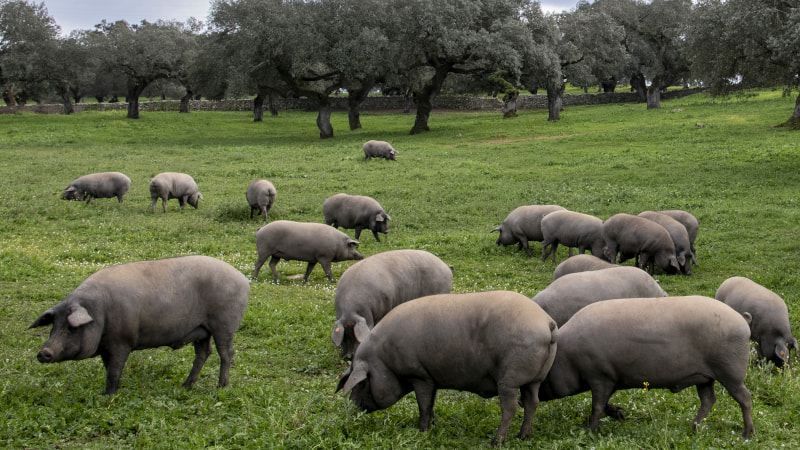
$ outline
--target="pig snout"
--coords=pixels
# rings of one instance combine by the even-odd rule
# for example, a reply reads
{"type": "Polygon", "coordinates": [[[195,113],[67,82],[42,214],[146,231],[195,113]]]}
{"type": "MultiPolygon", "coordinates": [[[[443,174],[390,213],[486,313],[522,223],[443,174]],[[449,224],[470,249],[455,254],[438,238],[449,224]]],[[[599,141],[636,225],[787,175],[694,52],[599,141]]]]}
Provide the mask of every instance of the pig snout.
{"type": "Polygon", "coordinates": [[[37,353],[37,358],[40,363],[50,363],[55,362],[55,358],[54,354],[51,350],[47,348],[43,348],[37,353]]]}

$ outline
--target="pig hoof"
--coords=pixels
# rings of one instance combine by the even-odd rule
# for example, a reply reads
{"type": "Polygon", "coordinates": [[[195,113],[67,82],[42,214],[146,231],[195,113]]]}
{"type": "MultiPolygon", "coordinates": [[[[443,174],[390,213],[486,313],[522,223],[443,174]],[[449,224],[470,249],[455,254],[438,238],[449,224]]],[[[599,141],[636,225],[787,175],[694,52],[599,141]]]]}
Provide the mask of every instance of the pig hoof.
{"type": "Polygon", "coordinates": [[[607,405],[605,412],[606,412],[606,415],[615,419],[618,421],[625,421],[626,417],[623,410],[619,407],[614,405],[607,405]]]}

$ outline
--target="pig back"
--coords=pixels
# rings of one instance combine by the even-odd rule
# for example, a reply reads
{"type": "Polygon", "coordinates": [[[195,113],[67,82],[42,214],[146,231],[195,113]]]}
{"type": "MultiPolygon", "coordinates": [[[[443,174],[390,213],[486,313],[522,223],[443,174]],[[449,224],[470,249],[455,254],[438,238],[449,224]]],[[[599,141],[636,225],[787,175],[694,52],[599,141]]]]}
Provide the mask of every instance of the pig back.
{"type": "Polygon", "coordinates": [[[675,380],[689,379],[699,372],[712,376],[722,370],[727,374],[736,373],[744,379],[749,358],[749,327],[744,318],[730,307],[716,300],[701,296],[613,299],[588,305],[576,313],[559,331],[559,362],[561,355],[584,373],[613,373],[620,370],[630,379],[620,380],[622,384],[648,381],[651,387],[670,387],[675,380]],[[669,364],[670,370],[664,371],[665,364],[669,364]]]}
{"type": "Polygon", "coordinates": [[[369,257],[354,264],[343,273],[337,285],[334,305],[338,319],[346,312],[357,313],[366,319],[370,327],[379,321],[394,307],[409,300],[425,296],[451,292],[453,274],[449,267],[436,256],[426,251],[409,249],[383,252],[369,257]]]}
{"type": "Polygon", "coordinates": [[[588,271],[600,270],[608,268],[613,268],[618,266],[596,256],[588,254],[579,254],[568,258],[558,265],[554,271],[553,276],[554,281],[563,276],[572,273],[588,271]]]}
{"type": "Polygon", "coordinates": [[[505,291],[494,291],[468,294],[442,294],[423,297],[401,304],[388,313],[373,329],[366,343],[362,344],[357,353],[374,351],[381,355],[382,362],[395,374],[402,377],[424,376],[432,378],[440,388],[467,390],[485,396],[496,395],[496,380],[501,377],[525,382],[537,382],[544,379],[555,355],[557,327],[554,321],[537,305],[521,294],[505,291]]]}
{"type": "Polygon", "coordinates": [[[546,288],[533,297],[533,301],[540,305],[556,322],[559,326],[563,326],[575,313],[585,306],[600,301],[622,298],[640,298],[665,297],[666,294],[656,281],[644,271],[634,267],[613,266],[609,268],[593,271],[578,272],[565,275],[557,279],[546,288]]]}
{"type": "Polygon", "coordinates": [[[138,340],[132,348],[146,348],[174,344],[198,326],[206,327],[208,331],[233,334],[239,327],[247,305],[249,292],[249,281],[237,270],[228,264],[212,257],[195,255],[189,256],[128,263],[109,267],[89,276],[70,296],[99,299],[104,317],[106,333],[125,335],[127,331],[137,330],[135,335],[138,340]]]}

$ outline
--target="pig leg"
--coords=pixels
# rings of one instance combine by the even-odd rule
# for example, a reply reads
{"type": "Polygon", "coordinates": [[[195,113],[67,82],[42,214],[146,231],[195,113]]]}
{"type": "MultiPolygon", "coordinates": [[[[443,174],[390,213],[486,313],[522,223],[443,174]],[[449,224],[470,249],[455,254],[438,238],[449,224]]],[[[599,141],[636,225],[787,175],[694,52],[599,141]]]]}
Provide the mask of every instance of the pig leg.
{"type": "MultiPolygon", "coordinates": [[[[311,261],[309,262],[308,262],[306,271],[303,278],[303,282],[306,283],[312,271],[316,264],[316,262],[311,261]]],[[[330,262],[326,268],[325,264],[321,262],[321,264],[326,274],[331,281],[333,281],[330,274],[330,262]]]]}
{"type": "Polygon", "coordinates": [[[533,417],[535,412],[538,407],[539,403],[538,397],[539,383],[535,384],[529,384],[521,386],[521,402],[524,409],[524,413],[523,422],[519,434],[516,436],[520,439],[527,439],[531,434],[531,426],[533,417]]]}
{"type": "MultiPolygon", "coordinates": [[[[492,446],[498,446],[502,444],[507,435],[508,430],[518,407],[517,396],[517,388],[506,386],[507,385],[498,384],[498,393],[501,410],[501,422],[497,433],[491,443],[492,446]]],[[[522,399],[524,403],[526,394],[523,390],[522,395],[522,399]]],[[[528,413],[526,408],[525,414],[527,417],[528,413]]]]}
{"type": "Polygon", "coordinates": [[[106,388],[105,395],[112,395],[116,393],[120,386],[120,381],[123,368],[130,353],[131,349],[126,347],[118,346],[116,348],[110,349],[105,349],[101,350],[100,355],[106,369],[106,388]]]}
{"type": "MultiPolygon", "coordinates": [[[[320,260],[318,261],[322,267],[326,275],[329,280],[330,281],[335,283],[337,281],[333,278],[331,270],[331,260],[325,259],[327,260],[320,260]]],[[[310,262],[309,265],[309,270],[307,271],[306,278],[310,272],[310,271],[312,267],[310,262]]]]}
{"type": "Polygon", "coordinates": [[[589,418],[588,427],[591,432],[595,431],[599,424],[599,422],[607,408],[610,397],[614,394],[613,382],[600,385],[591,385],[592,399],[592,410],[589,418]]]}
{"type": "Polygon", "coordinates": [[[279,284],[279,278],[278,273],[276,267],[278,263],[280,260],[280,258],[276,256],[272,256],[272,257],[269,263],[269,266],[273,274],[273,278],[274,278],[276,284],[279,284]]]}
{"type": "Polygon", "coordinates": [[[155,214],[154,213],[155,211],[155,207],[158,200],[158,197],[152,197],[151,208],[151,213],[155,214]]]}
{"type": "Polygon", "coordinates": [[[204,364],[211,353],[211,337],[209,334],[208,336],[200,340],[194,342],[193,344],[195,351],[195,357],[192,368],[189,375],[181,387],[190,388],[195,383],[204,364]]]}
{"type": "Polygon", "coordinates": [[[706,418],[716,401],[716,397],[714,389],[714,381],[713,379],[709,381],[695,386],[700,400],[700,408],[692,424],[692,428],[696,429],[699,424],[706,418]]]}
{"type": "Polygon", "coordinates": [[[254,273],[252,279],[253,282],[257,281],[258,274],[261,268],[266,261],[268,255],[262,255],[260,253],[255,264],[255,268],[254,273]]]}
{"type": "MultiPolygon", "coordinates": [[[[355,240],[358,240],[363,229],[363,227],[357,226],[355,229],[355,240]]],[[[377,234],[376,237],[377,239],[377,234]]]]}
{"type": "Polygon", "coordinates": [[[419,431],[422,432],[428,431],[433,421],[433,407],[437,391],[432,382],[421,380],[412,383],[413,388],[417,399],[420,417],[419,424],[419,431]]]}
{"type": "Polygon", "coordinates": [[[233,345],[233,335],[218,335],[220,334],[214,336],[214,340],[217,351],[220,357],[220,370],[218,387],[222,388],[227,386],[229,382],[229,369],[230,369],[235,351],[233,345]]]}
{"type": "MultiPolygon", "coordinates": [[[[372,231],[373,234],[377,242],[381,242],[377,231],[372,231]]],[[[357,236],[356,239],[358,239],[357,236]]]]}
{"type": "Polygon", "coordinates": [[[729,384],[723,382],[723,385],[731,396],[739,403],[743,416],[744,430],[742,435],[743,439],[749,439],[754,432],[754,427],[752,417],[752,411],[751,394],[742,381],[729,384]]]}
{"type": "Polygon", "coordinates": [[[184,195],[179,198],[180,206],[180,211],[183,211],[185,206],[187,202],[188,196],[184,195]]]}
{"type": "MultiPolygon", "coordinates": [[[[262,215],[264,216],[265,221],[268,221],[268,211],[266,207],[260,207],[262,215]]],[[[251,214],[252,216],[252,211],[251,214]]]]}
{"type": "Polygon", "coordinates": [[[523,249],[528,257],[532,257],[532,253],[529,247],[529,243],[527,239],[523,238],[521,238],[518,245],[519,249],[523,249]]]}
{"type": "Polygon", "coordinates": [[[256,209],[256,208],[251,206],[250,217],[251,220],[253,218],[254,212],[256,209]]]}
{"type": "Polygon", "coordinates": [[[166,204],[168,199],[167,197],[163,197],[161,198],[162,202],[162,205],[163,213],[166,213],[166,204]]]}

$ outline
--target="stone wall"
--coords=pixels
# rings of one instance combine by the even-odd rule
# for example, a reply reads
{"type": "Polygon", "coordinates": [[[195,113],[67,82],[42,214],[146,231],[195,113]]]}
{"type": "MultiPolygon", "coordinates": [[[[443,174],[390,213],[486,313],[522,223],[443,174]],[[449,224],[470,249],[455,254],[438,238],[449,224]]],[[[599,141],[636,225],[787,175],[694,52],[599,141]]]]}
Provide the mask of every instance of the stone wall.
{"type": "MultiPolygon", "coordinates": [[[[451,110],[500,111],[504,104],[497,98],[467,96],[440,96],[434,100],[434,109],[451,110]]],[[[567,93],[563,98],[563,106],[577,106],[614,103],[639,102],[638,94],[626,92],[624,93],[604,93],[572,95],[567,93]]],[[[239,99],[237,100],[210,101],[202,100],[190,102],[190,111],[251,111],[253,107],[253,99],[239,99]]],[[[404,110],[408,101],[402,96],[384,97],[368,97],[361,106],[361,111],[390,110],[404,110]]],[[[63,105],[49,104],[47,105],[28,105],[21,107],[0,107],[0,114],[23,112],[50,113],[62,113],[63,105]]],[[[127,111],[127,103],[81,103],[74,106],[76,112],[89,111],[127,111]]],[[[518,101],[518,109],[524,110],[547,109],[547,95],[522,95],[518,101]]],[[[274,101],[278,110],[317,110],[307,98],[289,99],[280,99],[274,101]]],[[[179,111],[179,100],[140,102],[140,111],[179,111]]],[[[685,89],[668,92],[662,95],[662,100],[674,99],[701,92],[699,89],[685,89]]],[[[332,97],[330,104],[334,111],[347,111],[347,97],[332,97]]],[[[414,110],[413,103],[409,103],[409,107],[414,110]]]]}

